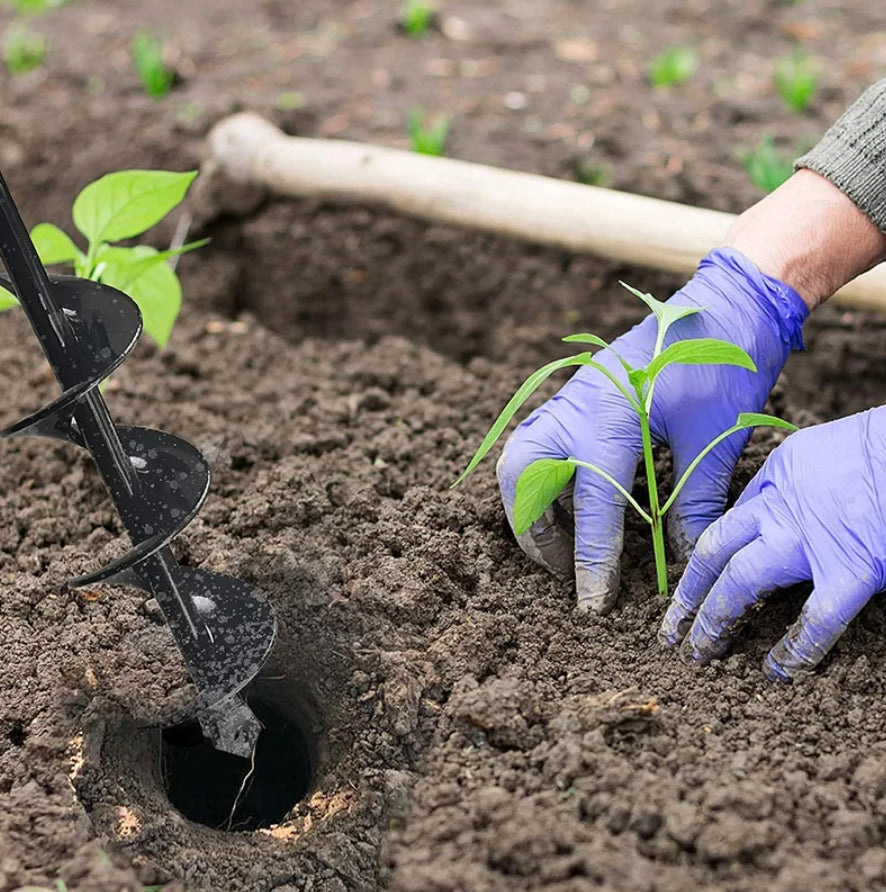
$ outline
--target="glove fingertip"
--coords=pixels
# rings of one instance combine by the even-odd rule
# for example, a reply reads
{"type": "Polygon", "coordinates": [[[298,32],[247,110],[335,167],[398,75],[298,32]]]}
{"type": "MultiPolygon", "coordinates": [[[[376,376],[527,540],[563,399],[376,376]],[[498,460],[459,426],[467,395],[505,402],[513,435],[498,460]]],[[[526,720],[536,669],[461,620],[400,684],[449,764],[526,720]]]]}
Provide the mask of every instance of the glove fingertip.
{"type": "Polygon", "coordinates": [[[618,598],[620,583],[620,569],[617,565],[601,569],[591,569],[584,567],[577,567],[575,571],[577,596],[577,610],[584,612],[591,612],[599,614],[605,614],[613,608],[618,598]]]}
{"type": "Polygon", "coordinates": [[[674,592],[658,632],[658,640],[661,645],[667,648],[675,647],[686,638],[692,626],[698,606],[694,591],[690,591],[691,587],[685,573],[674,592]]]}
{"type": "Polygon", "coordinates": [[[541,520],[535,523],[530,530],[516,537],[517,543],[526,555],[533,561],[559,577],[568,577],[572,570],[572,560],[573,544],[572,537],[560,527],[548,510],[541,520]]]}
{"type": "Polygon", "coordinates": [[[774,657],[772,651],[766,655],[763,664],[763,671],[769,681],[787,683],[792,683],[792,676],[788,670],[774,657]]]}
{"type": "Polygon", "coordinates": [[[683,640],[679,650],[679,654],[681,659],[684,664],[706,665],[710,660],[702,653],[695,648],[688,635],[683,640]]]}
{"type": "Polygon", "coordinates": [[[658,631],[657,638],[660,645],[666,648],[672,648],[676,646],[686,637],[692,624],[692,617],[684,614],[677,604],[672,604],[669,608],[658,631]]]}

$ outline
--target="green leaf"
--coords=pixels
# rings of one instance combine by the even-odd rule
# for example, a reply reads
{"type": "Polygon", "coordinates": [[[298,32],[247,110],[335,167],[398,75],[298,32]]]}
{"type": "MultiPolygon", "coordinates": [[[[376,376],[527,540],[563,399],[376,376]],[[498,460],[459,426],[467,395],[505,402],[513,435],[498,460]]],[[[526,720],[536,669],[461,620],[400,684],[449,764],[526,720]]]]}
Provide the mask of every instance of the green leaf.
{"type": "Polygon", "coordinates": [[[588,333],[577,333],[562,338],[562,341],[568,343],[585,343],[597,346],[606,349],[611,349],[608,342],[596,335],[588,333]]]}
{"type": "Polygon", "coordinates": [[[554,361],[533,372],[523,383],[502,411],[483,440],[466,468],[452,485],[457,486],[479,464],[501,435],[515,414],[526,401],[551,374],[563,368],[592,364],[591,354],[586,352],[554,361]]]}
{"type": "Polygon", "coordinates": [[[119,284],[113,286],[125,291],[129,285],[152,267],[167,260],[204,246],[210,242],[208,237],[177,248],[157,252],[153,249],[143,250],[148,246],[139,246],[135,248],[124,248],[106,245],[98,252],[96,260],[97,269],[101,270],[104,263],[109,261],[121,267],[114,274],[119,276],[119,284]]]}
{"type": "Polygon", "coordinates": [[[766,426],[774,427],[791,431],[797,431],[799,428],[795,425],[783,419],[764,413],[740,413],[737,418],[734,429],[745,429],[749,427],[766,426]]]}
{"type": "Polygon", "coordinates": [[[632,369],[628,374],[629,382],[634,388],[638,395],[642,392],[642,389],[648,381],[649,376],[646,369],[632,369]]]}
{"type": "Polygon", "coordinates": [[[153,170],[125,170],[108,174],[85,187],[75,200],[72,211],[75,225],[92,244],[121,240],[138,235],[158,222],[182,201],[191,183],[197,175],[197,171],[182,173],[153,170]]]}
{"type": "Polygon", "coordinates": [[[42,223],[35,226],[31,231],[30,235],[43,265],[51,265],[65,263],[74,263],[76,259],[82,255],[75,244],[66,233],[56,226],[50,223],[42,223]]]}
{"type": "Polygon", "coordinates": [[[177,276],[159,252],[147,246],[140,246],[133,248],[106,248],[100,253],[102,268],[99,280],[128,294],[137,303],[142,314],[144,330],[163,348],[167,345],[171,331],[180,309],[182,296],[180,283],[177,276]]]}
{"type": "Polygon", "coordinates": [[[562,338],[562,341],[568,343],[585,343],[600,347],[610,351],[618,360],[628,375],[633,371],[633,367],[625,360],[621,356],[608,342],[596,335],[589,333],[578,333],[562,338]]]}
{"type": "Polygon", "coordinates": [[[763,413],[739,413],[735,424],[717,436],[696,455],[674,487],[670,495],[660,510],[660,515],[664,516],[676,500],[680,491],[702,460],[725,439],[742,430],[752,427],[769,426],[792,431],[799,429],[791,423],[777,417],[763,413]]]}
{"type": "Polygon", "coordinates": [[[175,71],[166,64],[164,57],[165,53],[162,41],[152,34],[145,32],[140,32],[132,41],[130,45],[130,53],[134,67],[139,76],[143,88],[146,94],[154,98],[165,96],[173,85],[175,78],[175,71]]]}
{"type": "Polygon", "coordinates": [[[697,52],[693,47],[677,46],[671,46],[651,61],[649,68],[649,75],[652,85],[658,87],[668,87],[684,83],[692,77],[699,65],[699,57],[697,52]]]}
{"type": "Polygon", "coordinates": [[[448,116],[438,116],[434,123],[426,125],[424,112],[421,107],[417,106],[409,110],[407,126],[413,151],[424,154],[435,156],[443,155],[450,128],[450,120],[448,116]]]}
{"type": "Polygon", "coordinates": [[[513,516],[514,530],[517,535],[525,533],[535,521],[539,519],[549,505],[551,505],[574,474],[575,466],[570,460],[542,459],[531,463],[521,474],[517,481],[513,516]]]}
{"type": "Polygon", "coordinates": [[[759,143],[752,151],[744,153],[743,160],[745,168],[753,184],[763,191],[768,193],[776,189],[793,175],[793,159],[798,152],[785,153],[776,147],[772,136],[764,136],[759,143]]]}
{"type": "Polygon", "coordinates": [[[656,317],[659,329],[658,336],[659,340],[663,339],[665,333],[672,324],[680,319],[702,312],[702,308],[694,307],[680,306],[658,300],[651,294],[641,292],[621,280],[619,283],[628,291],[643,301],[650,309],[656,317]]]}
{"type": "Polygon", "coordinates": [[[722,364],[738,366],[756,372],[756,367],[750,356],[741,348],[731,342],[708,338],[680,340],[672,344],[651,361],[646,370],[650,380],[654,380],[665,367],[672,364],[722,364]]]}
{"type": "Polygon", "coordinates": [[[12,292],[0,286],[0,311],[6,310],[19,305],[18,301],[12,292]]]}

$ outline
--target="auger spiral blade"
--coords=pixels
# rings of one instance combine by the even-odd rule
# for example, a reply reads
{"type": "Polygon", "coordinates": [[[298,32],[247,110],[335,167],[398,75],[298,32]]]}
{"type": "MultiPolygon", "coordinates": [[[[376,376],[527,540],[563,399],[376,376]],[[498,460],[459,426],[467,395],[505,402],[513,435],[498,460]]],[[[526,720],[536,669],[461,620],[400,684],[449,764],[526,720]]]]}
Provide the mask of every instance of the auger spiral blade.
{"type": "Polygon", "coordinates": [[[137,586],[155,596],[198,690],[196,700],[177,721],[195,717],[216,748],[249,758],[262,727],[238,693],[260,670],[275,640],[276,616],[262,594],[246,583],[217,573],[179,566],[170,548],[171,541],[191,521],[205,500],[209,487],[209,466],[194,445],[162,431],[114,425],[98,385],[120,365],[137,341],[142,329],[141,313],[130,297],[106,285],[70,276],[48,276],[41,262],[5,183],[0,174],[0,257],[10,278],[0,277],[0,284],[16,293],[63,392],[50,404],[1,432],[3,436],[37,435],[66,441],[89,450],[126,527],[133,547],[107,566],[73,580],[74,586],[110,582],[137,586]]]}

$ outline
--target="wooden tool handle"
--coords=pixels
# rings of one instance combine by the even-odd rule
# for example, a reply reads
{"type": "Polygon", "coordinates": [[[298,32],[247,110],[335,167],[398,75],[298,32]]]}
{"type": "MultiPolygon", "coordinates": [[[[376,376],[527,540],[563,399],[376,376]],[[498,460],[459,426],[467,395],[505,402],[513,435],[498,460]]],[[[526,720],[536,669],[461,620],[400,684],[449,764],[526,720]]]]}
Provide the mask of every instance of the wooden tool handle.
{"type": "MultiPolygon", "coordinates": [[[[366,144],[286,136],[266,120],[252,113],[240,113],[220,121],[209,135],[211,157],[229,177],[290,196],[348,197],[386,206],[403,213],[434,221],[501,234],[532,242],[557,246],[571,251],[688,276],[693,274],[701,257],[720,244],[735,215],[542,176],[366,144]]],[[[844,305],[886,312],[886,265],[882,265],[850,282],[832,299],[844,305]]]]}

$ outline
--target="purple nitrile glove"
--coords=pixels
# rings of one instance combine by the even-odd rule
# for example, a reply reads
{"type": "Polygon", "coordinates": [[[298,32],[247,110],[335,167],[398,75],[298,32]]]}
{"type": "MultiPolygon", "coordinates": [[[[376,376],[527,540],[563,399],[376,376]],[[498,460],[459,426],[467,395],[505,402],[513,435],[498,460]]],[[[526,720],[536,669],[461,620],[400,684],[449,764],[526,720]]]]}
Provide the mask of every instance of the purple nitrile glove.
{"type": "Polygon", "coordinates": [[[794,433],[770,455],[733,508],[702,535],[677,589],[660,631],[661,643],[671,647],[685,637],[684,648],[689,657],[705,663],[724,654],[745,613],[775,590],[811,579],[814,587],[797,621],[765,658],[764,671],[771,680],[786,680],[820,662],[851,621],[873,595],[886,588],[886,408],[879,408],[794,433]]]}
{"type": "MultiPolygon", "coordinates": [[[[750,354],[759,372],[723,365],[673,365],[664,370],[658,380],[650,423],[655,442],[671,446],[676,480],[708,442],[734,424],[740,412],[761,411],[791,348],[802,348],[800,330],[809,310],[792,288],[760,272],[748,259],[733,249],[713,250],[702,262],[695,276],[671,300],[674,304],[701,307],[704,311],[677,321],[669,330],[664,344],[685,338],[716,338],[734,342],[750,354]]],[[[506,444],[497,469],[506,514],[512,520],[517,478],[528,465],[540,458],[574,458],[597,465],[630,490],[641,449],[639,418],[614,386],[600,371],[584,367],[551,399],[520,424],[506,444]]],[[[517,542],[530,558],[557,574],[569,575],[574,567],[579,607],[607,611],[618,597],[625,500],[610,483],[588,469],[577,468],[573,485],[560,499],[572,497],[574,537],[566,514],[556,502],[517,542]]],[[[702,461],[680,493],[669,514],[668,530],[672,544],[684,558],[703,530],[723,512],[732,471],[751,433],[743,430],[726,439],[702,461]]],[[[651,315],[611,345],[631,366],[646,366],[653,353],[658,326],[651,315]]],[[[626,373],[611,351],[602,349],[595,357],[624,382],[626,373]]]]}

